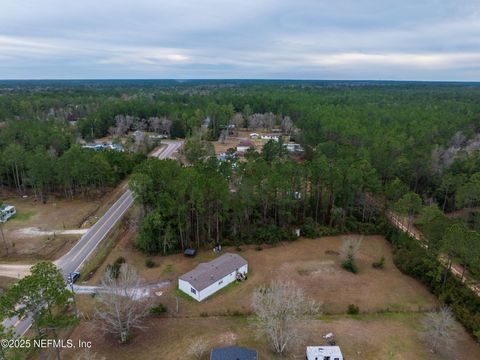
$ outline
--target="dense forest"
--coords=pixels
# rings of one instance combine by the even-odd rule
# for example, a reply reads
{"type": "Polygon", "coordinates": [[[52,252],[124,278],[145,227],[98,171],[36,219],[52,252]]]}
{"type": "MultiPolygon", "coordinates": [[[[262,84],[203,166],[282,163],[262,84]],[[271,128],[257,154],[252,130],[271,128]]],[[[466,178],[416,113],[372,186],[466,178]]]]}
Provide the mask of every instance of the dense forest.
{"type": "Polygon", "coordinates": [[[19,193],[34,192],[42,201],[50,192],[70,197],[94,193],[113,186],[132,172],[129,182],[140,209],[139,232],[134,244],[142,251],[151,254],[168,254],[189,247],[211,247],[217,244],[262,244],[295,239],[298,230],[305,236],[314,237],[342,232],[381,233],[394,245],[396,265],[403,271],[419,279],[434,293],[451,306],[457,317],[472,334],[479,332],[478,297],[457,278],[448,275],[452,263],[461,264],[464,273],[480,279],[480,85],[473,83],[280,81],[132,81],[23,81],[0,82],[0,189],[19,193]],[[220,160],[213,154],[211,140],[218,140],[229,125],[250,130],[279,128],[306,150],[301,156],[291,157],[280,142],[269,141],[260,152],[248,151],[241,161],[230,151],[220,160]],[[127,146],[134,132],[155,134],[159,137],[185,138],[184,162],[146,158],[149,147],[127,146]],[[423,244],[391,228],[386,222],[384,207],[402,215],[421,230],[424,236],[423,244]],[[97,151],[81,148],[84,143],[105,138],[124,144],[127,151],[97,151]]]}
{"type": "MultiPolygon", "coordinates": [[[[452,226],[461,235],[449,237],[472,239],[480,226],[480,217],[476,209],[480,204],[480,86],[469,83],[271,81],[86,81],[0,82],[0,185],[20,193],[31,190],[41,197],[44,192],[55,191],[70,197],[113,185],[138,166],[131,183],[144,210],[138,246],[148,252],[174,251],[191,244],[205,245],[218,241],[247,241],[267,237],[265,227],[279,238],[290,236],[292,229],[311,224],[343,230],[369,228],[372,217],[364,194],[371,194],[404,215],[415,219],[436,249],[448,248],[448,231],[452,226]],[[306,149],[302,161],[294,161],[271,145],[261,154],[250,154],[247,162],[217,162],[204,154],[188,168],[173,163],[150,160],[139,165],[142,158],[132,153],[92,152],[78,147],[79,140],[90,141],[107,136],[118,138],[138,129],[171,137],[195,138],[205,118],[209,118],[208,129],[202,141],[218,139],[226,125],[233,125],[250,129],[280,127],[306,149]],[[444,214],[458,210],[461,216],[451,219],[444,214]]],[[[473,269],[464,252],[455,244],[451,255],[473,269]]],[[[185,149],[196,155],[194,142],[188,141],[185,149]]]]}

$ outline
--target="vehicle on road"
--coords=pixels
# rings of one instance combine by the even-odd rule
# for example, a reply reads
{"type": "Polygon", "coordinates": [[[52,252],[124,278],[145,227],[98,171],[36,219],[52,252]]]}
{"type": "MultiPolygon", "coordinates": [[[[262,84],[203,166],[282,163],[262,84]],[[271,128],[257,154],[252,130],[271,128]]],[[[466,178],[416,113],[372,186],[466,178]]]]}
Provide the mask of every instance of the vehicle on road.
{"type": "Polygon", "coordinates": [[[76,280],[80,277],[80,273],[75,271],[75,272],[70,273],[67,278],[67,280],[68,284],[72,284],[76,282],[76,280]]]}

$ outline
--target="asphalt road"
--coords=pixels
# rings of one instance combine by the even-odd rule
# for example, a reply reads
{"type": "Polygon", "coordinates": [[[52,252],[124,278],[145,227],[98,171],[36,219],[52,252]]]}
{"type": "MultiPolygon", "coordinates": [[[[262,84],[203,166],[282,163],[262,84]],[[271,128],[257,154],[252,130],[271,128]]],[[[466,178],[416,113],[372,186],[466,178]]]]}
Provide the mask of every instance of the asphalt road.
{"type": "MultiPolygon", "coordinates": [[[[82,265],[89,257],[114,226],[132,205],[134,201],[132,191],[126,190],[120,197],[108,210],[80,239],[72,248],[70,251],[54,262],[62,271],[65,277],[72,272],[80,270],[82,265]]],[[[29,273],[30,265],[0,264],[0,275],[21,278],[29,273]]],[[[150,155],[163,159],[171,158],[174,154],[182,145],[184,141],[172,141],[163,143],[168,145],[155,151],[150,155]]],[[[14,319],[10,319],[3,324],[7,327],[14,325],[17,336],[23,335],[28,330],[31,325],[31,318],[27,318],[22,320],[14,319]]]]}

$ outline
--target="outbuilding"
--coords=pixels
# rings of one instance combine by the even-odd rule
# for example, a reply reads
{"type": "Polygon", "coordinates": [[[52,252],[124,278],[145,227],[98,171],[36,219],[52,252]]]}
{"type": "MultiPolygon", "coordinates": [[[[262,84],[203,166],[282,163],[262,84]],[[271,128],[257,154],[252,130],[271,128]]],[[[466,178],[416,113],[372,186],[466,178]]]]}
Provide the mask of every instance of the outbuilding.
{"type": "Polygon", "coordinates": [[[341,350],[338,346],[307,346],[306,351],[306,359],[309,360],[344,360],[341,350]]]}
{"type": "Polygon", "coordinates": [[[256,350],[243,347],[233,346],[229,346],[225,347],[212,349],[211,353],[210,360],[256,360],[258,359],[256,350]]]}
{"type": "Polygon", "coordinates": [[[236,148],[236,151],[239,153],[244,153],[249,149],[255,149],[255,144],[251,141],[247,139],[241,139],[239,143],[236,148]]]}
{"type": "Polygon", "coordinates": [[[237,254],[230,253],[226,253],[207,263],[202,263],[192,270],[180,276],[178,282],[179,289],[198,301],[201,301],[231,283],[239,279],[245,279],[248,272],[248,264],[246,260],[237,254]]]}
{"type": "Polygon", "coordinates": [[[195,257],[196,255],[196,250],[192,248],[188,248],[184,250],[184,255],[188,257],[195,257]]]}

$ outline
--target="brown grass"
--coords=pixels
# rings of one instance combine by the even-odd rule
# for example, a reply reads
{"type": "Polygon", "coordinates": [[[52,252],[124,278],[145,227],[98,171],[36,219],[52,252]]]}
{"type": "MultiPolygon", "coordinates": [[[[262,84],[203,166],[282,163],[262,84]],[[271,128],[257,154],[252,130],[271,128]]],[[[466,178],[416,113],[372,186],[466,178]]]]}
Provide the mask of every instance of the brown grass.
{"type": "Polygon", "coordinates": [[[272,133],[267,131],[261,130],[251,131],[243,130],[239,130],[233,135],[229,136],[224,144],[218,141],[213,142],[216,154],[220,154],[226,152],[230,148],[236,148],[241,138],[242,139],[248,139],[252,141],[255,145],[257,151],[262,151],[263,146],[268,140],[258,139],[250,139],[250,134],[254,132],[258,133],[260,135],[270,134],[272,133]]]}
{"type": "Polygon", "coordinates": [[[87,228],[93,225],[97,220],[126,189],[126,182],[124,182],[115,189],[98,198],[92,199],[68,199],[49,197],[46,204],[37,201],[33,195],[26,198],[14,197],[3,198],[0,202],[15,205],[18,214],[3,225],[5,235],[8,241],[14,244],[15,253],[11,252],[7,260],[56,259],[70,249],[80,237],[80,235],[32,236],[19,235],[18,230],[31,227],[47,230],[57,230],[87,228]]]}
{"type": "MultiPolygon", "coordinates": [[[[249,263],[250,273],[247,281],[221,294],[217,294],[200,303],[181,299],[181,310],[183,315],[197,316],[202,313],[215,314],[237,311],[244,313],[250,312],[250,296],[254,288],[273,279],[286,279],[291,280],[304,289],[309,296],[323,304],[325,313],[344,313],[350,303],[357,304],[362,312],[391,311],[421,311],[433,308],[436,304],[435,298],[417,281],[401,273],[393,264],[390,245],[382,236],[369,236],[364,238],[358,257],[359,274],[351,274],[340,267],[341,260],[339,256],[331,253],[339,250],[344,236],[336,236],[317,239],[300,239],[292,243],[283,243],[275,247],[267,248],[261,251],[256,251],[254,246],[244,246],[240,253],[249,263]],[[385,267],[381,270],[372,268],[371,263],[385,255],[385,267]]],[[[124,256],[129,264],[135,266],[145,280],[151,282],[167,279],[172,280],[172,284],[166,291],[161,301],[173,308],[175,303],[176,283],[178,276],[190,270],[201,262],[209,261],[216,256],[213,252],[200,251],[196,258],[187,258],[180,254],[162,257],[150,257],[157,263],[157,267],[149,269],[145,267],[145,256],[133,248],[130,238],[124,237],[109,255],[89,282],[93,284],[98,283],[108,263],[113,263],[117,257],[124,256]]],[[[224,248],[224,252],[229,251],[237,252],[232,248],[224,248]]]]}
{"type": "MultiPolygon", "coordinates": [[[[181,255],[151,258],[159,265],[151,270],[143,265],[146,257],[133,249],[130,238],[124,237],[112,251],[91,282],[97,282],[107,263],[112,262],[120,255],[137,268],[147,281],[170,279],[175,281],[157,301],[168,305],[168,314],[163,317],[149,319],[147,331],[135,333],[130,345],[120,346],[114,338],[101,336],[91,320],[96,304],[95,299],[88,296],[77,296],[80,311],[85,319],[71,335],[73,339],[89,340],[93,341],[93,350],[109,359],[186,359],[185,348],[191,339],[201,335],[207,339],[211,347],[233,344],[256,348],[260,359],[276,359],[265,339],[256,337],[250,314],[250,300],[253,289],[260,284],[279,278],[290,279],[303,288],[308,296],[324,304],[325,316],[299,323],[305,339],[296,345],[287,358],[304,359],[304,345],[322,344],[321,336],[328,332],[333,332],[347,359],[398,359],[413,360],[442,358],[428,352],[420,339],[422,311],[436,307],[436,299],[422,286],[414,280],[400,273],[393,264],[390,245],[380,236],[369,236],[364,238],[358,258],[359,274],[355,275],[341,269],[339,256],[331,253],[340,249],[343,236],[315,239],[304,239],[257,251],[252,247],[245,247],[239,254],[247,259],[251,270],[248,280],[215,295],[201,303],[180,296],[180,314],[175,313],[176,280],[179,275],[191,269],[199,263],[214,258],[213,252],[200,252],[196,258],[186,258],[181,255]],[[362,315],[349,316],[344,313],[350,303],[359,305],[362,315]],[[385,268],[381,270],[373,269],[370,264],[381,255],[385,255],[385,268]]],[[[457,359],[480,358],[480,348],[465,332],[460,332],[457,359]]],[[[64,351],[64,359],[73,359],[76,351],[64,351]]],[[[231,247],[223,251],[235,251],[231,247]]]]}
{"type": "MultiPolygon", "coordinates": [[[[207,340],[210,348],[219,346],[236,345],[249,347],[257,349],[260,359],[281,359],[273,353],[267,340],[257,337],[252,321],[246,317],[194,317],[190,318],[153,318],[149,320],[147,329],[143,332],[137,332],[130,343],[126,345],[120,345],[114,338],[101,336],[92,322],[82,322],[70,337],[77,343],[78,339],[92,341],[92,350],[109,359],[165,359],[169,360],[186,359],[185,350],[191,340],[200,335],[207,340]]],[[[451,354],[447,354],[443,357],[429,352],[419,337],[421,316],[415,313],[405,313],[401,314],[377,314],[356,318],[344,316],[329,316],[319,320],[310,320],[299,323],[303,336],[303,340],[294,345],[289,354],[282,359],[304,359],[305,345],[322,345],[322,336],[328,332],[334,332],[338,344],[341,348],[345,357],[350,360],[383,360],[387,359],[408,360],[452,359],[451,354]]],[[[461,331],[456,353],[458,359],[472,359],[480,357],[480,348],[465,332],[461,331]]],[[[64,351],[62,358],[72,360],[79,350],[64,351]]]]}

